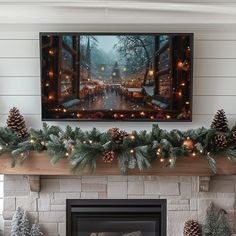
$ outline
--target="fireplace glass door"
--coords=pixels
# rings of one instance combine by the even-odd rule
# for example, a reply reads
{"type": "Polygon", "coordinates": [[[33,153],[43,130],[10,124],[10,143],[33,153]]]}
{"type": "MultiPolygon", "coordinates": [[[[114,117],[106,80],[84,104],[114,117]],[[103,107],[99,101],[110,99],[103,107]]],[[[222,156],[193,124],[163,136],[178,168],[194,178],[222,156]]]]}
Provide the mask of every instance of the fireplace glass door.
{"type": "Polygon", "coordinates": [[[158,219],[154,219],[147,216],[142,216],[140,217],[136,215],[129,215],[131,216],[118,217],[114,217],[110,216],[109,218],[105,217],[93,218],[88,218],[74,217],[74,225],[72,235],[75,236],[160,236],[158,232],[159,232],[159,223],[160,223],[158,219]]]}

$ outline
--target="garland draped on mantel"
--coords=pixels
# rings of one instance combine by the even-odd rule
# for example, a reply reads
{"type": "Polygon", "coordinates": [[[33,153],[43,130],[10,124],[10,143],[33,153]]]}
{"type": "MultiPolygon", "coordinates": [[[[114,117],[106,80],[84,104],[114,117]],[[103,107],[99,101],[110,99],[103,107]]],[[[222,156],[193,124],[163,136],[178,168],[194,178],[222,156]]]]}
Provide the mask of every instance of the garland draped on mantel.
{"type": "Polygon", "coordinates": [[[108,132],[101,132],[94,128],[90,131],[83,131],[78,127],[73,129],[69,126],[64,130],[57,126],[49,126],[44,122],[43,128],[38,130],[32,128],[29,132],[29,136],[23,140],[10,128],[0,127],[0,155],[4,153],[11,153],[13,168],[18,160],[22,163],[29,159],[29,155],[31,151],[41,152],[47,150],[51,157],[51,164],[55,165],[60,159],[65,158],[70,162],[73,172],[82,172],[86,166],[92,174],[96,166],[98,159],[102,158],[109,169],[109,163],[116,158],[118,162],[121,172],[124,173],[129,169],[139,168],[140,170],[151,167],[153,161],[158,159],[161,165],[173,168],[177,160],[183,156],[189,156],[189,158],[205,158],[208,162],[210,169],[216,174],[216,165],[215,158],[211,156],[222,155],[227,156],[231,161],[236,162],[236,124],[233,128],[223,132],[213,128],[208,129],[204,128],[195,129],[191,129],[187,131],[181,131],[176,129],[168,131],[162,129],[157,125],[153,125],[151,132],[143,131],[138,132],[134,131],[130,134],[115,128],[108,130],[108,132]]]}

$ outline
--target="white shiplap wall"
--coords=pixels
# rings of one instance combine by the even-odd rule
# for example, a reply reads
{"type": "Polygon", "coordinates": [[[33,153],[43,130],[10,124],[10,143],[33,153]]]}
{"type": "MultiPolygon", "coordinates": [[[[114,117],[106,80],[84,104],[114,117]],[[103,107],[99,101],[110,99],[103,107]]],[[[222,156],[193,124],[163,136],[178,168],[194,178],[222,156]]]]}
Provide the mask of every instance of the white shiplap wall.
{"type": "MultiPolygon", "coordinates": [[[[5,18],[0,15],[0,125],[4,125],[10,108],[14,106],[18,107],[26,119],[28,126],[36,128],[40,128],[42,124],[41,119],[40,86],[39,31],[93,31],[142,32],[195,32],[194,65],[194,76],[193,81],[194,85],[193,98],[193,123],[161,123],[160,126],[167,129],[176,128],[184,129],[210,125],[213,115],[217,109],[224,108],[232,125],[236,119],[236,27],[234,23],[203,24],[202,20],[210,17],[229,22],[235,22],[235,17],[232,13],[224,15],[224,11],[219,14],[219,8],[224,10],[223,6],[229,9],[236,9],[236,1],[230,1],[224,4],[218,0],[217,5],[213,6],[214,1],[209,1],[211,5],[204,7],[205,3],[199,5],[200,0],[191,1],[197,4],[190,10],[191,4],[184,4],[185,10],[179,11],[181,5],[173,5],[173,11],[168,3],[164,9],[163,5],[155,5],[155,9],[140,10],[141,5],[134,1],[123,1],[123,5],[115,5],[115,1],[110,1],[110,8],[104,8],[105,0],[99,8],[98,1],[87,1],[88,6],[79,7],[79,2],[87,3],[84,1],[69,1],[67,8],[65,1],[12,1],[5,2],[0,0],[0,11],[6,7],[5,18]],[[166,12],[170,19],[164,24],[159,24],[158,17],[153,19],[147,18],[149,12],[153,16],[166,12]],[[191,12],[200,23],[196,20],[188,25],[183,15],[189,16],[191,12]],[[73,24],[73,19],[70,15],[71,11],[75,17],[77,10],[80,14],[74,19],[77,23],[73,24]],[[55,13],[60,13],[61,17],[54,18],[55,13]],[[123,14],[127,17],[127,23],[124,23],[123,14]],[[132,6],[140,8],[132,11],[132,6]],[[169,23],[175,21],[175,16],[178,24],[169,23]],[[61,24],[64,18],[67,24],[61,24]],[[69,7],[69,2],[76,5],[69,7]],[[206,11],[204,16],[200,10],[206,11]],[[17,23],[17,17],[22,20],[17,23]],[[137,25],[137,20],[143,23],[137,25]],[[88,16],[89,23],[85,23],[88,16]],[[43,24],[39,24],[44,18],[43,24]],[[49,6],[45,3],[51,2],[49,6]],[[41,12],[42,17],[38,18],[41,12]],[[12,11],[12,15],[7,13],[12,11]],[[32,16],[35,11],[35,17],[32,16]]],[[[103,130],[116,126],[123,128],[129,131],[133,129],[151,129],[152,123],[103,123],[70,123],[74,126],[79,126],[84,129],[89,129],[94,126],[103,130]]],[[[66,122],[52,123],[65,126],[66,122]]],[[[152,6],[150,3],[159,1],[149,1],[148,9],[152,6]]]]}
{"type": "MultiPolygon", "coordinates": [[[[202,38],[195,35],[194,73],[193,84],[194,84],[193,97],[193,123],[161,123],[161,127],[166,128],[184,128],[197,127],[203,125],[209,125],[213,115],[217,109],[224,108],[232,124],[236,117],[236,34],[235,39],[219,39],[212,36],[202,38]]],[[[9,109],[14,106],[17,106],[25,117],[29,126],[37,128],[41,127],[41,111],[40,96],[39,39],[34,37],[35,33],[31,35],[27,32],[23,38],[17,34],[10,33],[8,39],[6,39],[6,34],[0,34],[0,124],[4,126],[9,109]]],[[[123,128],[132,129],[143,129],[152,127],[150,123],[118,123],[114,124],[123,128]]],[[[85,129],[89,127],[94,126],[105,128],[114,126],[113,123],[94,123],[72,123],[72,125],[78,125],[85,129]]],[[[64,126],[66,123],[57,123],[64,126]]]]}

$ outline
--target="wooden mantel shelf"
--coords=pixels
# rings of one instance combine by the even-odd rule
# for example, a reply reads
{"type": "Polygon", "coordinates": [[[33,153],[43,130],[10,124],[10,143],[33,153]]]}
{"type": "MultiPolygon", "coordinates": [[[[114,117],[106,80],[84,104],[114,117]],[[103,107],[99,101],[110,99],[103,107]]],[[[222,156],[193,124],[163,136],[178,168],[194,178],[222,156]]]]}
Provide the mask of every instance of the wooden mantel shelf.
{"type": "MultiPolygon", "coordinates": [[[[35,192],[39,192],[41,187],[40,176],[43,175],[54,175],[58,176],[73,175],[81,175],[80,173],[75,174],[71,172],[71,166],[67,159],[62,159],[53,167],[50,162],[51,159],[47,151],[41,153],[31,152],[30,156],[30,160],[25,162],[23,165],[17,164],[13,169],[11,166],[11,158],[9,154],[5,154],[0,157],[0,174],[17,175],[27,175],[30,190],[35,192]]],[[[167,176],[199,176],[198,181],[199,192],[205,192],[209,191],[210,187],[210,178],[213,174],[210,170],[208,166],[207,160],[200,157],[189,157],[182,157],[178,159],[174,168],[165,168],[158,160],[153,162],[151,168],[141,171],[139,169],[129,170],[127,174],[130,175],[144,175],[167,176]]],[[[95,176],[120,175],[121,173],[117,161],[107,164],[99,160],[97,164],[97,167],[93,174],[95,176]]],[[[217,175],[236,175],[236,166],[229,160],[225,157],[216,157],[217,165],[217,175]]],[[[88,171],[86,170],[81,174],[84,175],[89,175],[88,171]]]]}
{"type": "MultiPolygon", "coordinates": [[[[48,153],[46,151],[42,153],[31,152],[30,156],[30,160],[25,162],[23,165],[17,164],[13,169],[11,166],[11,158],[9,154],[5,154],[0,156],[0,174],[29,175],[79,175],[79,173],[75,174],[71,172],[71,166],[66,158],[61,160],[53,167],[50,162],[51,159],[48,153]]],[[[158,160],[153,162],[151,168],[141,171],[138,169],[128,171],[127,175],[148,175],[171,176],[209,176],[213,175],[209,168],[206,160],[200,157],[183,157],[178,159],[174,168],[165,168],[158,160]]],[[[121,173],[117,162],[115,161],[109,164],[106,164],[99,160],[97,164],[97,168],[93,174],[94,176],[117,175],[121,175],[121,173]]],[[[217,167],[217,175],[232,175],[236,174],[236,165],[229,160],[225,157],[216,157],[217,167]]],[[[86,169],[83,173],[83,175],[90,175],[86,169]]]]}

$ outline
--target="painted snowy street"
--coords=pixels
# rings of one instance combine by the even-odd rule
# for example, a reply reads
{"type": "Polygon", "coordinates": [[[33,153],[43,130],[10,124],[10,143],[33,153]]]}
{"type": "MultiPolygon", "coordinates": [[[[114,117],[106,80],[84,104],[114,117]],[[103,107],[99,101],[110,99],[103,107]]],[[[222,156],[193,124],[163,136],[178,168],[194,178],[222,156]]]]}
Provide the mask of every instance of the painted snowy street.
{"type": "Polygon", "coordinates": [[[130,99],[126,97],[123,93],[117,90],[113,89],[108,90],[104,89],[104,91],[101,95],[91,96],[90,99],[83,100],[80,104],[74,107],[71,108],[73,109],[77,109],[81,110],[85,109],[90,110],[97,110],[101,109],[110,110],[138,110],[142,109],[143,110],[150,109],[144,102],[140,101],[141,102],[130,101],[130,99]]]}

